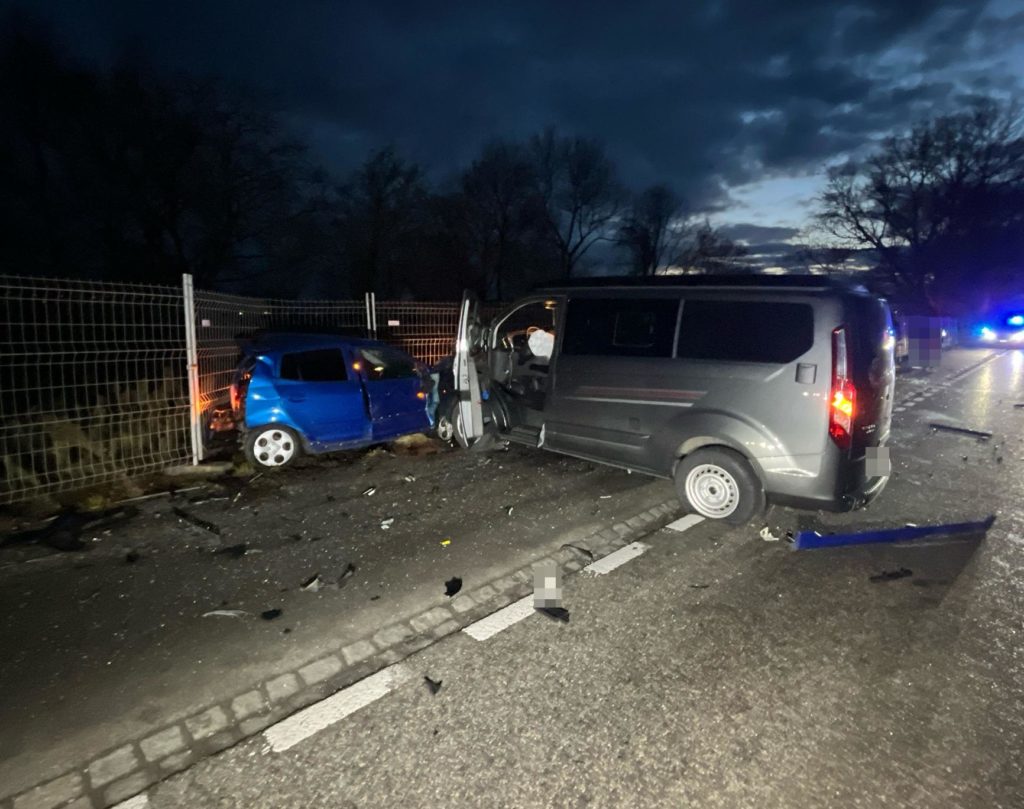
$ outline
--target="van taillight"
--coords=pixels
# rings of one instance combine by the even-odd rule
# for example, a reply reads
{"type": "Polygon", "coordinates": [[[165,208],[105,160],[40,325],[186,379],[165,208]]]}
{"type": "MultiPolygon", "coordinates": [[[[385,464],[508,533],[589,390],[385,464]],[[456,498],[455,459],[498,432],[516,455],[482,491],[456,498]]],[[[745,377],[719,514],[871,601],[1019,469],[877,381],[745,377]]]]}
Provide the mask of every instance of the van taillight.
{"type": "Polygon", "coordinates": [[[851,447],[854,420],[856,412],[856,390],[850,377],[847,347],[846,332],[844,326],[834,329],[832,336],[832,380],[829,405],[829,435],[840,449],[847,450],[851,447]]]}

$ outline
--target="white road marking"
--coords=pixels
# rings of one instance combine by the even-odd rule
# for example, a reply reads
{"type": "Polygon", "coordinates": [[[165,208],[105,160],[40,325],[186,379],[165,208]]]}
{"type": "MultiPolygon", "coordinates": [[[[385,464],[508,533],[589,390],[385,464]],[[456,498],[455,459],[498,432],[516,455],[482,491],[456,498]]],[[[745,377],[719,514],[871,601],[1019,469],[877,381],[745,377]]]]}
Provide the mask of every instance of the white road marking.
{"type": "Polygon", "coordinates": [[[689,514],[665,526],[668,529],[679,532],[684,531],[697,524],[705,520],[701,515],[693,514],[689,514]]]}
{"type": "Polygon", "coordinates": [[[634,542],[583,568],[584,572],[600,575],[606,574],[629,561],[643,554],[650,546],[640,542],[634,542]]]}
{"type": "Polygon", "coordinates": [[[146,793],[142,793],[140,794],[121,802],[112,807],[112,809],[148,809],[149,805],[148,797],[146,793]]]}
{"type": "Polygon", "coordinates": [[[394,664],[287,718],[265,730],[264,737],[274,752],[283,752],[382,697],[409,678],[411,674],[403,664],[394,664]]]}
{"type": "Polygon", "coordinates": [[[462,631],[478,641],[483,641],[526,618],[534,612],[534,596],[531,594],[507,606],[464,628],[462,631]]]}

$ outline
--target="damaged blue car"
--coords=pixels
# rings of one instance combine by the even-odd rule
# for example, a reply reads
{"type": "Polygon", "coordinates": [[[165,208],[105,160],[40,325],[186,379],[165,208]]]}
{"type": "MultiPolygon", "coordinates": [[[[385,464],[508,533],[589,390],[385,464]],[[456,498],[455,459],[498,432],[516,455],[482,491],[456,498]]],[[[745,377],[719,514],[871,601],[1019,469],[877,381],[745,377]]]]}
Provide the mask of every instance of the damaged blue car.
{"type": "Polygon", "coordinates": [[[436,406],[436,384],[427,367],[403,351],[379,341],[326,334],[281,333],[262,336],[243,345],[243,358],[236,370],[230,393],[233,418],[241,433],[246,458],[258,469],[275,469],[289,465],[304,453],[314,454],[365,447],[433,429],[436,406]]]}

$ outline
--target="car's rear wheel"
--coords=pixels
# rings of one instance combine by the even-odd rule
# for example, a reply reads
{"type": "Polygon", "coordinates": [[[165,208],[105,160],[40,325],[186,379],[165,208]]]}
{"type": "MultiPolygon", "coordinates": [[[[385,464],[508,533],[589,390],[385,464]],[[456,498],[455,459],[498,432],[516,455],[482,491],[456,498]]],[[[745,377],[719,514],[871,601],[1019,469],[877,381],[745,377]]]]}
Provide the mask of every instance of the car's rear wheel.
{"type": "Polygon", "coordinates": [[[738,453],[732,450],[717,447],[697,450],[684,458],[677,467],[675,474],[675,485],[680,499],[689,510],[706,518],[719,520],[734,525],[744,525],[764,511],[766,502],[763,486],[748,462],[738,453]]]}
{"type": "Polygon", "coordinates": [[[263,470],[269,470],[282,468],[294,462],[301,454],[301,444],[295,432],[289,428],[277,425],[269,425],[250,431],[246,437],[244,447],[246,456],[250,463],[263,470]]]}

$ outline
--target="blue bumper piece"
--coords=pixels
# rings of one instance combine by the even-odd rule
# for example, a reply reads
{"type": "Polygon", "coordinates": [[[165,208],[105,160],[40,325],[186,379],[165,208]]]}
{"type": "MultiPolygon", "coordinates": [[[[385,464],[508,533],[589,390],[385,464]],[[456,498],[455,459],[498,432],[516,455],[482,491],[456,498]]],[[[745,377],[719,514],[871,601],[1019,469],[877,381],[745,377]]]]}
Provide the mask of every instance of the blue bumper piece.
{"type": "Polygon", "coordinates": [[[941,535],[978,533],[987,531],[995,522],[995,516],[991,515],[983,521],[924,526],[908,526],[892,529],[881,529],[852,533],[823,535],[815,531],[800,531],[795,535],[793,549],[798,550],[876,543],[906,541],[941,535]]]}

